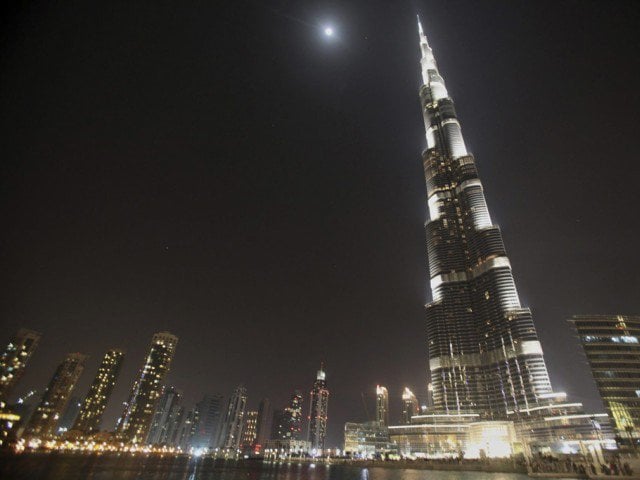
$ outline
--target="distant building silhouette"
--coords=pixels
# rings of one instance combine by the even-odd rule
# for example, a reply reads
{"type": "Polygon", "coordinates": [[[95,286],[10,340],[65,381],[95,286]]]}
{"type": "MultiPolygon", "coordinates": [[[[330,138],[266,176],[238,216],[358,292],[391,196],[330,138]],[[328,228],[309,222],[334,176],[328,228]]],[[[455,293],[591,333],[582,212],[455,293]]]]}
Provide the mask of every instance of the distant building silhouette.
{"type": "Polygon", "coordinates": [[[256,438],[256,445],[263,447],[268,439],[270,438],[270,429],[273,415],[270,400],[267,398],[263,398],[259,405],[258,412],[256,438]]]}
{"type": "Polygon", "coordinates": [[[191,446],[195,448],[211,449],[216,447],[217,439],[219,436],[221,424],[221,413],[223,406],[223,397],[220,395],[205,395],[201,401],[196,404],[197,418],[194,428],[194,433],[191,442],[191,446]]]}

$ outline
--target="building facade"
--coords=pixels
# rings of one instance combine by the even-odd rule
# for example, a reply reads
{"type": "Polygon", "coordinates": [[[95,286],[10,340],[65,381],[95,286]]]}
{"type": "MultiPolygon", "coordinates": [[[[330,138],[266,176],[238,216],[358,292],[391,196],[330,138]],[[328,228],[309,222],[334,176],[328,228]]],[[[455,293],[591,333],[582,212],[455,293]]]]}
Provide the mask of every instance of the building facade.
{"type": "Polygon", "coordinates": [[[390,442],[388,427],[384,425],[379,421],[375,421],[362,423],[346,422],[344,429],[344,454],[356,458],[375,458],[387,454],[397,452],[397,447],[390,442]]]}
{"type": "Polygon", "coordinates": [[[387,387],[376,385],[376,420],[380,425],[387,426],[389,425],[389,399],[387,387]]]}
{"type": "Polygon", "coordinates": [[[176,424],[180,410],[180,405],[182,397],[182,393],[172,385],[164,389],[154,413],[147,437],[146,443],[152,445],[168,445],[176,424]]]}
{"type": "Polygon", "coordinates": [[[205,395],[200,402],[196,403],[197,418],[191,443],[191,447],[202,449],[210,449],[215,448],[220,429],[221,417],[221,413],[223,406],[223,397],[220,395],[205,395]]]}
{"type": "Polygon", "coordinates": [[[312,449],[320,453],[324,450],[327,428],[329,392],[326,381],[326,374],[322,366],[317,373],[316,380],[310,393],[310,411],[309,416],[308,439],[312,449]]]}
{"type": "Polygon", "coordinates": [[[270,437],[270,431],[272,418],[273,414],[270,400],[267,398],[263,398],[259,404],[258,413],[256,437],[256,446],[259,448],[263,448],[266,442],[270,437]]]}
{"type": "Polygon", "coordinates": [[[218,444],[218,448],[225,450],[231,450],[236,451],[239,449],[242,436],[242,432],[246,410],[247,400],[247,390],[243,385],[239,385],[234,391],[229,401],[222,425],[218,444]]]}
{"type": "Polygon", "coordinates": [[[104,356],[97,373],[82,404],[80,411],[73,426],[73,430],[77,430],[87,434],[99,431],[103,415],[113,390],[124,359],[124,351],[117,349],[110,349],[104,356]]]}
{"type": "Polygon", "coordinates": [[[116,435],[121,441],[131,443],[142,443],[146,441],[149,430],[158,401],[162,393],[162,387],[171,365],[178,340],[176,336],[167,332],[159,332],[154,335],[144,363],[133,385],[123,413],[116,428],[116,435]]]}
{"type": "Polygon", "coordinates": [[[253,410],[251,411],[247,411],[245,417],[245,422],[243,427],[242,436],[240,444],[242,449],[245,450],[252,449],[256,443],[257,433],[258,411],[253,410]]]}
{"type": "Polygon", "coordinates": [[[402,394],[402,423],[406,424],[410,424],[412,418],[420,413],[419,403],[417,398],[411,390],[406,386],[402,394]]]}
{"type": "Polygon", "coordinates": [[[39,404],[30,419],[24,433],[28,437],[48,438],[54,435],[58,423],[66,409],[73,391],[84,369],[86,355],[79,353],[69,353],[57,368],[45,391],[39,404]]]}
{"type": "Polygon", "coordinates": [[[23,374],[27,363],[38,345],[41,337],[41,333],[26,329],[20,329],[11,340],[0,358],[0,408],[2,408],[6,402],[13,389],[23,374]]]}
{"type": "Polygon", "coordinates": [[[640,316],[608,315],[576,315],[569,320],[575,329],[586,356],[599,393],[615,429],[618,442],[622,444],[640,443],[640,316]]]}

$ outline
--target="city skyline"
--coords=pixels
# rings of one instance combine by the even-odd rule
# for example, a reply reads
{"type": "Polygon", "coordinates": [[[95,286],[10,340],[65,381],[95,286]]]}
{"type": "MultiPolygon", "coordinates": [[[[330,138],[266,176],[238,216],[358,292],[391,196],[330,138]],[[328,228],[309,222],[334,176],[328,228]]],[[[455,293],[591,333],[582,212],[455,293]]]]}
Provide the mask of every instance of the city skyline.
{"type": "MultiPolygon", "coordinates": [[[[56,9],[25,20],[33,29],[40,24],[53,39],[63,56],[46,45],[40,54],[31,39],[22,45],[10,41],[3,92],[25,90],[25,98],[2,96],[8,107],[2,119],[9,132],[6,201],[2,214],[8,229],[2,296],[3,347],[21,326],[44,335],[13,396],[35,388],[42,392],[60,358],[72,350],[90,355],[75,394],[84,395],[106,348],[118,347],[128,352],[103,425],[112,429],[152,334],[166,328],[181,339],[168,382],[183,390],[191,406],[204,394],[220,392],[228,398],[237,382],[246,383],[251,410],[264,395],[280,407],[293,389],[307,390],[309,373],[325,360],[333,389],[346,400],[332,401],[328,444],[338,444],[343,422],[367,419],[362,392],[371,418],[375,405],[372,384],[389,387],[391,422],[400,414],[400,391],[408,385],[423,402],[426,392],[422,304],[429,302],[422,225],[426,219],[420,155],[424,146],[416,95],[420,83],[415,66],[415,9],[351,4],[334,8],[336,40],[331,44],[301,26],[259,9],[218,32],[188,16],[178,16],[180,26],[195,24],[199,35],[182,39],[163,12],[151,12],[151,23],[170,33],[158,50],[136,51],[142,66],[175,75],[142,76],[126,51],[145,12],[119,7],[101,17],[119,33],[96,40],[82,25],[77,33],[87,46],[68,33],[52,33],[59,20],[81,25],[79,14],[56,9]],[[63,63],[68,51],[89,59],[88,67],[63,63]],[[42,122],[28,129],[21,111],[39,114],[42,122]],[[64,121],[58,114],[69,103],[81,112],[64,121]],[[219,51],[225,36],[236,41],[237,52],[219,51]],[[301,339],[306,324],[322,326],[311,337],[301,339]],[[141,125],[132,135],[115,124],[141,125]],[[36,81],[43,65],[50,87],[36,81]],[[217,63],[224,65],[228,80],[217,77],[217,63]],[[138,99],[121,85],[138,85],[138,99]],[[248,142],[227,141],[239,131],[248,142]],[[395,352],[390,363],[382,348],[395,352]],[[261,38],[270,48],[255,48],[261,38]]],[[[476,6],[421,4],[423,20],[458,110],[469,148],[476,155],[493,218],[503,229],[523,305],[532,307],[553,386],[601,412],[595,388],[573,342],[565,319],[577,314],[637,314],[638,260],[631,242],[639,228],[617,213],[616,205],[635,205],[633,189],[620,189],[615,200],[595,194],[616,180],[612,171],[598,168],[602,158],[612,156],[621,161],[620,171],[632,171],[633,112],[639,110],[630,47],[635,34],[622,15],[602,17],[595,5],[574,12],[560,6],[551,21],[531,6],[476,6]],[[592,110],[592,92],[601,94],[598,114],[592,110]],[[518,29],[546,33],[530,41],[518,29]],[[586,68],[594,57],[605,63],[602,69],[586,68]],[[544,105],[536,95],[546,93],[555,100],[544,105]],[[603,73],[612,90],[602,91],[603,73]]],[[[236,18],[236,6],[202,12],[202,18],[236,18]]],[[[311,11],[293,6],[288,14],[307,19],[311,11]]],[[[140,32],[145,42],[156,37],[153,29],[140,32]]]]}

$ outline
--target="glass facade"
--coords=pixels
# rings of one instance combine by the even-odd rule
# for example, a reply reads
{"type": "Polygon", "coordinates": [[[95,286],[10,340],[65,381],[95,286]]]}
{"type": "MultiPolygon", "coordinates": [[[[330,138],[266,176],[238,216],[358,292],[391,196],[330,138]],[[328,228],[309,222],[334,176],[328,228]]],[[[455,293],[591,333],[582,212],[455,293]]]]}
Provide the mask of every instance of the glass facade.
{"type": "Polygon", "coordinates": [[[587,358],[596,385],[621,443],[636,442],[640,441],[640,316],[608,315],[575,315],[570,321],[576,331],[587,358]]]}

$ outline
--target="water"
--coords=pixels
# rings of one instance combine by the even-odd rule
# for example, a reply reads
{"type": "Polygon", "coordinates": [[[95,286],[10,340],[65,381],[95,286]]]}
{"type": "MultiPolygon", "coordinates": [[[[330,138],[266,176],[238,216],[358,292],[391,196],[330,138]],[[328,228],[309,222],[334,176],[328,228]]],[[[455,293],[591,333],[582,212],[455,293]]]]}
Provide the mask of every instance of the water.
{"type": "Polygon", "coordinates": [[[32,454],[16,456],[0,456],[0,479],[5,480],[270,480],[523,480],[528,479],[527,475],[502,473],[466,472],[421,470],[375,467],[369,468],[347,465],[332,465],[300,463],[296,462],[276,464],[253,461],[246,461],[241,463],[218,461],[208,458],[166,457],[133,457],[126,455],[107,455],[99,456],[91,455],[32,454]]]}

